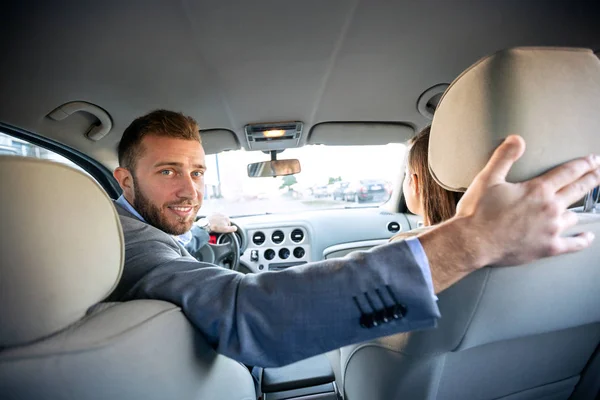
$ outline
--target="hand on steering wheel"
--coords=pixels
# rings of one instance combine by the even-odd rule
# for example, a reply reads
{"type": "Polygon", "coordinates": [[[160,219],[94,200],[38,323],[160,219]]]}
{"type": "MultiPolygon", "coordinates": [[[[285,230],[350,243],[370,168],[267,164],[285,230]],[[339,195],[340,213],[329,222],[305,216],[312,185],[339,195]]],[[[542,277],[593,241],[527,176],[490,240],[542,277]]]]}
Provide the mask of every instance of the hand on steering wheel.
{"type": "Polygon", "coordinates": [[[219,243],[215,244],[209,244],[206,246],[212,254],[212,257],[209,257],[203,261],[212,263],[222,267],[234,270],[239,270],[241,252],[239,239],[235,233],[231,232],[222,234],[219,238],[219,243]]]}
{"type": "Polygon", "coordinates": [[[229,233],[237,231],[237,226],[233,225],[230,220],[226,215],[218,213],[212,213],[208,218],[208,222],[211,232],[218,233],[229,233]]]}
{"type": "Polygon", "coordinates": [[[228,269],[239,270],[241,253],[241,246],[244,239],[244,231],[239,229],[236,225],[232,224],[228,218],[221,221],[228,224],[215,224],[221,228],[216,230],[220,233],[216,244],[210,244],[203,240],[201,242],[200,247],[196,247],[192,254],[198,261],[214,264],[228,269]]]}

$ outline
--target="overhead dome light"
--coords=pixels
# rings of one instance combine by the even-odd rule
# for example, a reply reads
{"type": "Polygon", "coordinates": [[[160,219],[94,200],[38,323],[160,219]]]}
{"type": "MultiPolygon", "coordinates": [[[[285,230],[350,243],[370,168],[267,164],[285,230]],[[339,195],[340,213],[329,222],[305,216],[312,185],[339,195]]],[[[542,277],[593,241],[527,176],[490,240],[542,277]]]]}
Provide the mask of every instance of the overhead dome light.
{"type": "Polygon", "coordinates": [[[283,136],[285,134],[285,130],[266,130],[268,131],[263,131],[263,135],[268,138],[279,137],[283,136]]]}
{"type": "Polygon", "coordinates": [[[299,121],[290,121],[286,122],[248,124],[244,128],[246,135],[249,150],[280,150],[293,147],[298,147],[302,132],[303,124],[299,121]]]}

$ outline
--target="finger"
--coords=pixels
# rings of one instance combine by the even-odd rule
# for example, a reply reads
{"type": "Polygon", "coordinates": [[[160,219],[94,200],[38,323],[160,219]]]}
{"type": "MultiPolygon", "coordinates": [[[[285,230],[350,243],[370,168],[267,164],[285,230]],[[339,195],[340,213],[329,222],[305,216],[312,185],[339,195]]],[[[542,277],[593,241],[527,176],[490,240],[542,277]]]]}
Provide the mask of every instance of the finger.
{"type": "Polygon", "coordinates": [[[556,167],[531,181],[533,183],[542,182],[551,186],[553,190],[558,191],[562,188],[570,184],[579,178],[600,167],[600,157],[593,155],[576,159],[565,163],[556,167]]]}
{"type": "Polygon", "coordinates": [[[525,150],[525,142],[520,136],[514,135],[509,135],[496,149],[490,159],[480,174],[479,178],[485,180],[489,184],[495,184],[504,182],[508,173],[513,165],[523,154],[525,150]]]}
{"type": "Polygon", "coordinates": [[[220,225],[215,227],[214,228],[215,232],[220,233],[229,233],[236,232],[238,227],[234,226],[220,225]]]}
{"type": "Polygon", "coordinates": [[[584,195],[596,187],[600,185],[600,169],[595,169],[563,187],[556,193],[556,198],[566,207],[581,199],[584,195]]]}
{"type": "Polygon", "coordinates": [[[569,210],[566,210],[561,217],[561,225],[563,230],[565,230],[574,226],[578,223],[579,219],[578,214],[574,212],[569,210]]]}
{"type": "Polygon", "coordinates": [[[558,244],[554,250],[553,255],[557,255],[571,253],[579,251],[584,249],[590,246],[594,239],[594,234],[591,232],[584,232],[573,236],[560,238],[558,244]]]}

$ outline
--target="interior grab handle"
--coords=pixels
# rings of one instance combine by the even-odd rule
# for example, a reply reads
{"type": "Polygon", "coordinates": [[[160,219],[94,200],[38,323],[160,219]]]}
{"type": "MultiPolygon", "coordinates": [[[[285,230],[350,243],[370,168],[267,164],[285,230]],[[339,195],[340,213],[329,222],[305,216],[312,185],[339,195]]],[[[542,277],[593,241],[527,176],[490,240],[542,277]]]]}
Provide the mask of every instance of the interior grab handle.
{"type": "Polygon", "coordinates": [[[66,103],[58,107],[48,114],[48,117],[56,121],[60,121],[63,120],[75,112],[86,112],[93,115],[99,120],[99,124],[92,124],[86,133],[86,137],[93,141],[98,141],[108,134],[112,128],[112,121],[108,113],[103,109],[93,104],[82,101],[74,101],[72,102],[66,103]]]}

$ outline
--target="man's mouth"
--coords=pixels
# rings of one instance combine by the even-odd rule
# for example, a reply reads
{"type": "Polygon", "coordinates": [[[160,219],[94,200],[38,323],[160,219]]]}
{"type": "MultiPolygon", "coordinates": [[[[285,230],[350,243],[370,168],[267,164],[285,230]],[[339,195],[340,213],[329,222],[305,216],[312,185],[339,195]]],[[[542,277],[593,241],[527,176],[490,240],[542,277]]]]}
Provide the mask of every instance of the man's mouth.
{"type": "Polygon", "coordinates": [[[169,207],[167,208],[180,217],[187,217],[192,215],[196,208],[195,206],[167,206],[169,207]]]}

